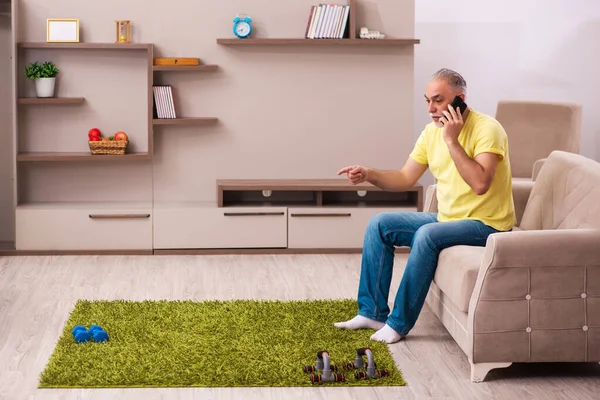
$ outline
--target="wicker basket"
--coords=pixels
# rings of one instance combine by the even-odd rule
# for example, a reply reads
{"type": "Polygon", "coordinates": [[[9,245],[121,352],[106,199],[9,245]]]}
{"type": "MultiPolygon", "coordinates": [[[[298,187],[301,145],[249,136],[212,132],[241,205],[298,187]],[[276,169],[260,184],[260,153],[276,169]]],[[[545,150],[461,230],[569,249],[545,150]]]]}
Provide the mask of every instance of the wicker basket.
{"type": "Polygon", "coordinates": [[[93,155],[102,154],[117,155],[121,155],[125,154],[128,145],[128,141],[89,141],[89,147],[93,155]]]}

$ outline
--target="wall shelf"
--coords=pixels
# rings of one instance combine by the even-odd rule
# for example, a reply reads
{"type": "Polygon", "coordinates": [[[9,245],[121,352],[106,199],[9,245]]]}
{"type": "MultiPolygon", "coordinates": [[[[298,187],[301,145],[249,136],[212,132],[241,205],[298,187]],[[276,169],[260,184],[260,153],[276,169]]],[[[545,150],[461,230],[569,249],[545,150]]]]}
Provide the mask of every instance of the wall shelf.
{"type": "Polygon", "coordinates": [[[29,49],[93,49],[116,50],[148,50],[152,48],[152,44],[135,43],[129,44],[103,43],[87,43],[83,42],[77,43],[57,43],[35,42],[22,42],[18,43],[18,48],[29,49]]]}
{"type": "MultiPolygon", "coordinates": [[[[358,28],[356,18],[357,13],[356,0],[347,0],[347,5],[349,5],[349,10],[347,24],[341,38],[307,38],[306,36],[298,38],[255,38],[251,37],[243,39],[237,38],[217,38],[217,44],[232,46],[282,46],[363,46],[371,47],[378,46],[412,46],[420,43],[420,40],[415,38],[395,38],[373,39],[361,39],[358,34],[358,28]]],[[[327,23],[331,23],[330,19],[327,23]]]]}
{"type": "Polygon", "coordinates": [[[218,118],[214,117],[182,117],[184,118],[160,119],[153,119],[153,125],[194,125],[198,126],[209,125],[213,125],[218,122],[218,118]]]}
{"type": "Polygon", "coordinates": [[[149,160],[150,156],[146,153],[127,153],[123,155],[93,155],[88,152],[19,152],[17,155],[17,162],[52,162],[75,161],[93,161],[95,162],[125,160],[123,161],[144,160],[149,160]]]}
{"type": "Polygon", "coordinates": [[[402,46],[420,44],[420,39],[413,39],[409,38],[405,39],[315,39],[293,38],[260,38],[252,39],[218,38],[216,43],[223,45],[238,45],[242,46],[263,45],[295,45],[314,46],[331,45],[354,46],[402,46]]]}
{"type": "Polygon", "coordinates": [[[153,71],[158,72],[158,71],[171,72],[192,72],[196,71],[200,72],[207,71],[213,71],[218,69],[218,65],[207,64],[203,65],[187,66],[163,65],[153,65],[153,71]]]}
{"type": "Polygon", "coordinates": [[[86,100],[82,97],[78,97],[68,98],[69,97],[61,98],[59,97],[49,98],[25,97],[18,99],[18,104],[22,104],[26,105],[31,104],[81,104],[86,100]]]}

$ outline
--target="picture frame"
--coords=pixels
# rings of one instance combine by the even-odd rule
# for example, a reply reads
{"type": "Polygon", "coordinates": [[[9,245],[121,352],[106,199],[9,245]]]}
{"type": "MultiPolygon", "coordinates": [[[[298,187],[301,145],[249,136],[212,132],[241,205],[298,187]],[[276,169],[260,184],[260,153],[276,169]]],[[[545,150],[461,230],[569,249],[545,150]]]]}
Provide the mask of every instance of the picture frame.
{"type": "Polygon", "coordinates": [[[47,19],[47,43],[75,43],[79,42],[79,19],[71,19],[60,18],[56,19],[47,19]]]}

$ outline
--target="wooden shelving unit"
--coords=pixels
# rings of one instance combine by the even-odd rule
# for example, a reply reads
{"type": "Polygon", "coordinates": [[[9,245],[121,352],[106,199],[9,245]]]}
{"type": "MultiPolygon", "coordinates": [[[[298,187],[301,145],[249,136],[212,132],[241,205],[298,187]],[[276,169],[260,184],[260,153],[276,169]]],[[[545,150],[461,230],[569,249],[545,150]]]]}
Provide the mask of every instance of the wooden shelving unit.
{"type": "MultiPolygon", "coordinates": [[[[153,152],[152,107],[152,68],[154,45],[147,43],[133,43],[127,44],[86,42],[74,43],[18,42],[17,49],[22,51],[29,50],[46,50],[50,49],[59,50],[96,50],[143,51],[147,53],[148,77],[147,101],[148,115],[148,133],[147,137],[148,145],[148,153],[129,154],[114,156],[101,156],[87,157],[93,155],[86,153],[41,153],[19,152],[17,155],[17,162],[34,161],[83,161],[92,160],[94,161],[115,159],[115,157],[128,157],[128,159],[152,158],[153,152]]],[[[85,101],[85,97],[61,98],[63,97],[49,98],[25,98],[21,97],[17,99],[17,104],[26,105],[56,105],[81,104],[85,101]]]]}
{"type": "Polygon", "coordinates": [[[183,118],[165,119],[153,119],[153,125],[191,125],[202,126],[213,125],[218,122],[218,118],[212,117],[181,117],[183,118]]]}
{"type": "MultiPolygon", "coordinates": [[[[105,253],[124,254],[165,254],[189,251],[244,252],[268,253],[275,252],[359,252],[367,221],[381,211],[423,211],[423,188],[419,185],[402,192],[386,192],[370,184],[352,185],[345,179],[249,179],[217,181],[217,200],[194,202],[190,205],[170,204],[159,206],[160,190],[154,186],[154,133],[170,134],[173,126],[187,126],[196,131],[220,124],[217,117],[184,117],[160,120],[153,117],[154,87],[162,80],[171,83],[182,77],[189,81],[190,76],[165,76],[169,73],[211,72],[219,70],[220,65],[154,65],[155,47],[151,44],[17,42],[15,34],[12,41],[15,69],[19,62],[56,52],[81,64],[86,55],[106,55],[115,59],[134,56],[139,63],[135,70],[123,70],[144,76],[136,85],[133,101],[138,105],[135,116],[141,115],[141,125],[148,125],[148,149],[144,148],[146,131],[131,132],[130,138],[142,152],[119,155],[93,155],[88,151],[30,151],[43,148],[35,136],[53,134],[24,123],[20,139],[16,120],[12,155],[14,169],[15,205],[19,235],[17,243],[4,246],[12,251],[20,245],[20,252],[35,252],[56,248],[43,241],[50,238],[60,245],[53,251],[57,254],[105,253]],[[112,175],[95,175],[97,170],[111,170],[111,164],[126,163],[119,171],[138,175],[122,180],[112,175]],[[44,185],[52,185],[65,171],[77,171],[74,178],[49,191],[44,185]],[[89,174],[99,183],[84,193],[78,184],[87,180],[89,174]],[[56,231],[57,221],[75,227],[61,233],[56,231]],[[142,196],[144,204],[136,205],[126,200],[142,196]],[[96,203],[97,191],[104,191],[96,203]],[[105,185],[111,185],[108,193],[104,192],[105,185]],[[90,234],[80,236],[78,229],[90,234]],[[101,246],[112,246],[107,251],[101,246]]],[[[347,51],[362,51],[354,48],[385,46],[408,47],[421,43],[416,38],[359,39],[357,29],[356,0],[347,0],[350,8],[346,33],[344,39],[306,39],[299,32],[298,38],[216,38],[216,44],[224,46],[312,46],[350,46],[347,51]]],[[[13,89],[14,117],[20,112],[45,113],[45,119],[59,111],[77,112],[85,107],[58,107],[54,105],[77,105],[95,102],[95,93],[73,93],[82,97],[35,98],[19,97],[17,83],[13,89]],[[53,105],[49,110],[28,105],[53,105]]],[[[56,150],[75,150],[68,141],[56,150]]],[[[76,118],[80,115],[56,114],[57,118],[76,118]]],[[[25,78],[19,73],[13,77],[14,84],[25,78]]],[[[104,68],[94,62],[84,68],[104,68]]],[[[103,113],[100,118],[110,118],[110,114],[103,113]]],[[[182,46],[171,50],[179,52],[182,46]]]]}
{"type": "Polygon", "coordinates": [[[61,162],[70,161],[77,162],[86,161],[99,162],[108,161],[112,162],[117,161],[129,161],[150,160],[151,158],[148,153],[127,153],[123,155],[93,155],[88,152],[19,152],[17,155],[17,162],[61,162]]]}
{"type": "Polygon", "coordinates": [[[218,69],[218,65],[206,64],[202,64],[204,65],[189,66],[153,65],[153,71],[157,72],[161,71],[166,72],[199,72],[214,71],[218,69]]]}
{"type": "Polygon", "coordinates": [[[333,45],[350,46],[402,46],[420,44],[420,39],[358,39],[354,38],[340,39],[313,39],[291,38],[249,38],[245,39],[227,38],[218,38],[217,43],[221,45],[250,46],[278,45],[276,46],[287,45],[316,46],[329,46],[333,45]]]}
{"type": "Polygon", "coordinates": [[[156,204],[154,210],[155,228],[154,254],[202,254],[216,251],[237,253],[247,251],[258,253],[342,252],[347,253],[361,253],[365,230],[372,218],[382,212],[414,212],[423,210],[423,187],[418,185],[401,192],[384,191],[370,184],[351,185],[345,178],[332,179],[231,179],[217,180],[217,206],[194,202],[156,204]],[[189,221],[203,221],[190,225],[189,221]]]}
{"type": "Polygon", "coordinates": [[[23,98],[18,98],[18,104],[29,105],[40,104],[38,105],[51,104],[55,105],[78,104],[82,104],[86,99],[82,97],[64,98],[57,97],[49,98],[25,97],[23,98]]]}
{"type": "MultiPolygon", "coordinates": [[[[178,118],[154,118],[152,122],[153,126],[205,126],[214,125],[218,122],[218,118],[214,117],[180,117],[178,118]]],[[[153,65],[152,68],[153,72],[204,72],[215,71],[219,68],[218,65],[210,64],[201,64],[199,65],[153,65]]]]}
{"type": "Polygon", "coordinates": [[[16,46],[23,49],[77,49],[81,50],[84,49],[107,50],[143,50],[147,51],[153,48],[152,44],[135,43],[129,44],[103,43],[87,43],[83,42],[77,43],[57,43],[35,42],[21,42],[16,46]]]}

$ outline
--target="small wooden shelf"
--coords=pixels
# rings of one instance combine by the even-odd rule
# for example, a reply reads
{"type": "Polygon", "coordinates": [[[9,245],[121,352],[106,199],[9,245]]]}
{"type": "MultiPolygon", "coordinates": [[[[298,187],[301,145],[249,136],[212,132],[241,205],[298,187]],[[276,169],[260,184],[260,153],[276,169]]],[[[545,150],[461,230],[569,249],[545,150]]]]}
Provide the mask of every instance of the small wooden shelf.
{"type": "Polygon", "coordinates": [[[218,69],[218,65],[206,64],[204,65],[189,66],[183,65],[185,66],[165,65],[153,65],[153,71],[177,72],[209,71],[213,71],[218,69]]]}
{"type": "Polygon", "coordinates": [[[400,39],[324,39],[282,38],[266,38],[246,39],[224,38],[219,38],[216,43],[223,45],[238,45],[242,46],[263,45],[303,45],[308,46],[331,45],[354,46],[402,46],[419,44],[421,40],[412,38],[400,39]]]}
{"type": "MultiPolygon", "coordinates": [[[[378,187],[368,183],[362,183],[355,185],[348,182],[347,179],[339,178],[335,179],[221,179],[217,180],[217,188],[225,190],[278,190],[295,191],[299,190],[332,191],[359,191],[363,190],[370,191],[383,191],[378,187]]],[[[413,187],[404,191],[408,192],[417,192],[422,190],[422,184],[417,184],[413,187]]]]}
{"type": "Polygon", "coordinates": [[[18,43],[18,48],[29,49],[94,49],[117,50],[148,50],[154,47],[152,44],[135,43],[131,44],[101,43],[87,43],[83,42],[77,43],[57,43],[35,42],[22,42],[18,43]]]}
{"type": "Polygon", "coordinates": [[[153,119],[153,124],[156,125],[213,125],[218,122],[218,118],[214,117],[195,117],[197,118],[189,117],[182,117],[184,118],[162,119],[153,119]]]}
{"type": "Polygon", "coordinates": [[[147,209],[152,209],[152,202],[136,201],[35,201],[31,202],[22,202],[15,207],[20,210],[124,210],[147,209]]]}
{"type": "Polygon", "coordinates": [[[423,187],[419,184],[400,192],[385,191],[373,185],[366,183],[352,185],[345,179],[226,179],[217,181],[217,207],[270,206],[333,207],[402,207],[422,212],[423,206],[423,187]],[[265,196],[265,191],[270,191],[269,195],[265,196]],[[366,192],[361,195],[357,192],[366,192]]]}
{"type": "Polygon", "coordinates": [[[125,161],[140,160],[149,160],[150,158],[149,153],[127,153],[123,155],[93,155],[88,152],[19,152],[17,156],[17,162],[51,162],[74,161],[92,161],[96,162],[121,160],[125,161]]]}
{"type": "Polygon", "coordinates": [[[18,104],[82,104],[85,100],[83,97],[63,98],[58,97],[50,98],[24,97],[18,99],[18,104]]]}

